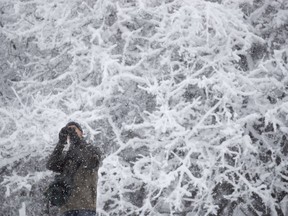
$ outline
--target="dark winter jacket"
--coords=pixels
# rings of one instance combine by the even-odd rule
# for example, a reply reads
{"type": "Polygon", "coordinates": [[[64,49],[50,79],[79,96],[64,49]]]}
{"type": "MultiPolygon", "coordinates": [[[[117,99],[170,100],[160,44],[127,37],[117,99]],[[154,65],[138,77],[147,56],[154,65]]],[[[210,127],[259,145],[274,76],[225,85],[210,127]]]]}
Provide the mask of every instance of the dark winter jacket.
{"type": "Polygon", "coordinates": [[[52,171],[60,173],[66,177],[73,178],[72,189],[71,193],[66,204],[59,209],[61,213],[72,210],[78,210],[82,209],[87,210],[96,210],[97,185],[98,177],[98,171],[101,158],[101,154],[98,148],[89,144],[83,140],[78,144],[71,145],[66,154],[63,150],[65,145],[59,144],[58,143],[48,160],[47,164],[47,168],[52,171]]]}

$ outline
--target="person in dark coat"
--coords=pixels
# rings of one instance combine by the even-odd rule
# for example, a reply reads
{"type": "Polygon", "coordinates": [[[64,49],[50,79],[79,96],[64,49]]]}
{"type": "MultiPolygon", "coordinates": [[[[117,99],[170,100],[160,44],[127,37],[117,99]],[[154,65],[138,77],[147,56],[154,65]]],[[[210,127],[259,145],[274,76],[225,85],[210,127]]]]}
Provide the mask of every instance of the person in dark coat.
{"type": "Polygon", "coordinates": [[[65,204],[59,208],[62,216],[96,216],[96,210],[97,185],[98,177],[98,171],[101,159],[101,153],[99,148],[87,143],[83,137],[83,131],[80,125],[75,122],[69,122],[66,126],[62,128],[59,134],[59,141],[49,158],[47,164],[47,169],[60,173],[60,175],[71,180],[71,192],[65,204]],[[69,145],[70,145],[66,152],[64,148],[69,145]]]}

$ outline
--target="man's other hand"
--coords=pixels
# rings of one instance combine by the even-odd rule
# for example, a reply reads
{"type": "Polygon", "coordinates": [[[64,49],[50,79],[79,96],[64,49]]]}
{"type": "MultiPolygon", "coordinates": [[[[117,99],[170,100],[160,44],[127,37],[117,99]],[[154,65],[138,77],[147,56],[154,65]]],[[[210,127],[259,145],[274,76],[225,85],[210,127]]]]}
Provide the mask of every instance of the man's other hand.
{"type": "Polygon", "coordinates": [[[67,142],[68,132],[67,127],[64,127],[60,130],[59,135],[59,143],[63,144],[67,144],[67,142]]]}

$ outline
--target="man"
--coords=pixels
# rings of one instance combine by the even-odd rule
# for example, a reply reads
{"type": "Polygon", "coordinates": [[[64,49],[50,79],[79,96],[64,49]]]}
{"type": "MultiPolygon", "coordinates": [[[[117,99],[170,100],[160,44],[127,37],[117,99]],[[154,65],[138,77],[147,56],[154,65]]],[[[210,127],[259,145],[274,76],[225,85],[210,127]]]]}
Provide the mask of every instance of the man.
{"type": "Polygon", "coordinates": [[[60,213],[64,216],[96,216],[96,204],[97,188],[98,172],[101,156],[99,149],[87,143],[83,137],[83,131],[80,125],[75,122],[70,122],[63,128],[62,128],[59,134],[59,140],[47,163],[47,168],[55,172],[59,172],[61,176],[69,180],[71,189],[65,204],[60,207],[60,213]],[[63,149],[69,144],[70,145],[67,152],[63,149]]]}

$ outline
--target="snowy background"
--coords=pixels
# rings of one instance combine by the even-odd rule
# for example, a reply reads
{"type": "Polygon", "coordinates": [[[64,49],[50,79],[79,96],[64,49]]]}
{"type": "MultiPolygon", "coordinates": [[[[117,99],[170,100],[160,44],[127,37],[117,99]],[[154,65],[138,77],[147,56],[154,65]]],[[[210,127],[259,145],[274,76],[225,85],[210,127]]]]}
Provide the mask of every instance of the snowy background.
{"type": "Polygon", "coordinates": [[[42,193],[54,176],[45,167],[47,157],[55,147],[60,129],[70,120],[78,121],[83,127],[87,138],[100,147],[106,155],[99,172],[97,213],[102,216],[131,215],[223,216],[261,215],[272,216],[287,215],[288,172],[287,168],[288,138],[288,0],[0,0],[0,215],[7,216],[25,215],[34,216],[45,215],[45,205],[42,193]]]}

